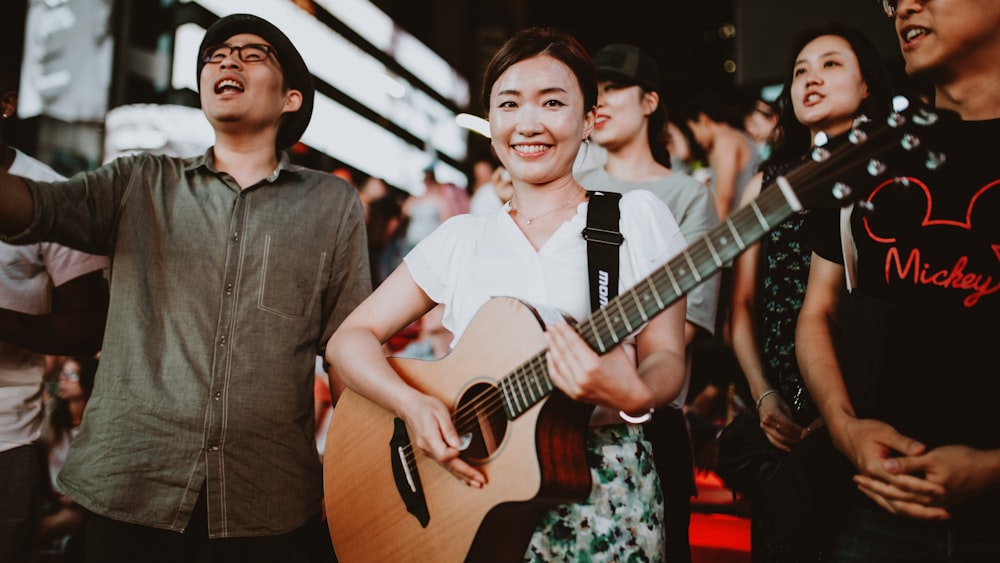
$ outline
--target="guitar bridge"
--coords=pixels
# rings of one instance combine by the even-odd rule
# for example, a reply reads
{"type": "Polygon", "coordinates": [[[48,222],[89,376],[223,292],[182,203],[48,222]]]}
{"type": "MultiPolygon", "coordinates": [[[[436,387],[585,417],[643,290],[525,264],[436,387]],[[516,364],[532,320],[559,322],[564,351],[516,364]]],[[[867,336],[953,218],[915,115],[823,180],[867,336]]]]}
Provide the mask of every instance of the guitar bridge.
{"type": "Polygon", "coordinates": [[[396,488],[408,512],[416,518],[425,529],[429,522],[429,513],[427,508],[426,501],[413,455],[412,445],[404,421],[395,417],[393,434],[390,440],[390,460],[396,488]]]}

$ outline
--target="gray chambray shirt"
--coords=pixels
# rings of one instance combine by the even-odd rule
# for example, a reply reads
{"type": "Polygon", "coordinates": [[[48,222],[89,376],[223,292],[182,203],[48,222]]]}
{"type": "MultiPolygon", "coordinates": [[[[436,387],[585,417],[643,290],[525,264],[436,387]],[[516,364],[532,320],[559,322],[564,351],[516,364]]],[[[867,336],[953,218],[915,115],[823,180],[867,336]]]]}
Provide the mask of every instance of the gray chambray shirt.
{"type": "Polygon", "coordinates": [[[51,240],[110,258],[111,303],[99,369],[79,436],[74,441],[59,480],[71,497],[89,510],[109,518],[177,531],[185,529],[203,482],[206,486],[210,538],[281,534],[299,527],[321,510],[322,472],[315,446],[313,392],[315,359],[337,326],[371,291],[363,210],[353,187],[329,174],[289,164],[285,154],[274,174],[243,191],[229,175],[215,170],[211,148],[204,156],[186,159],[147,155],[124,157],[62,183],[27,182],[35,200],[35,215],[29,230],[10,241],[51,240]]]}

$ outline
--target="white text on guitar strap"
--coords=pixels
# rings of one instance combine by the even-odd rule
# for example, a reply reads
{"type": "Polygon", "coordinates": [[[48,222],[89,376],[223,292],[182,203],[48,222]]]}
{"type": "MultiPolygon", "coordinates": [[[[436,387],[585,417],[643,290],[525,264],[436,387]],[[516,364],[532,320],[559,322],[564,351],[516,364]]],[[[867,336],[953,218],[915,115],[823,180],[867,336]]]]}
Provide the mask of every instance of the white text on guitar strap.
{"type": "Polygon", "coordinates": [[[602,307],[608,304],[609,288],[609,275],[607,271],[602,270],[598,270],[598,287],[599,303],[602,307]]]}

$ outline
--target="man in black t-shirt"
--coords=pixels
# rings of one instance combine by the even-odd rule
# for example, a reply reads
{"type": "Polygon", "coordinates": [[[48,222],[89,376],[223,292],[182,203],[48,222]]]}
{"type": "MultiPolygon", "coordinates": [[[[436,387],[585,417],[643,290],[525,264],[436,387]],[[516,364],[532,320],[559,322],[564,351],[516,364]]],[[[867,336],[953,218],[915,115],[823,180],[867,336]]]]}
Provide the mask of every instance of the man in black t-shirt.
{"type": "MultiPolygon", "coordinates": [[[[890,180],[867,187],[866,199],[875,206],[872,215],[853,214],[850,227],[857,250],[857,283],[853,293],[845,294],[840,232],[834,223],[819,230],[807,291],[799,320],[796,348],[803,374],[837,446],[855,467],[854,484],[859,491],[836,520],[823,561],[1000,561],[1000,516],[995,509],[1000,500],[1000,438],[993,411],[1000,389],[995,349],[1000,333],[1000,164],[995,141],[1000,135],[1000,6],[995,0],[883,0],[882,5],[895,24],[908,74],[930,80],[941,121],[924,136],[925,145],[946,153],[945,164],[932,171],[915,162],[891,173],[908,178],[906,185],[890,180]]],[[[846,476],[843,484],[855,488],[846,476]]]]}

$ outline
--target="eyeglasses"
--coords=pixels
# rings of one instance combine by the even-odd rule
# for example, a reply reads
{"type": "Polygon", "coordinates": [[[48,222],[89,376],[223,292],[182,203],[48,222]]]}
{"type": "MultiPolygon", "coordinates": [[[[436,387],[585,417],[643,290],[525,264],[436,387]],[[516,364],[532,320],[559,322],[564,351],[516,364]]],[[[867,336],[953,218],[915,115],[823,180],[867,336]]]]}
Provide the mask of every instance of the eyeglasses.
{"type": "Polygon", "coordinates": [[[898,0],[881,0],[881,4],[885,13],[888,18],[892,18],[896,16],[897,10],[898,0]]]}
{"type": "Polygon", "coordinates": [[[62,371],[58,377],[62,380],[66,380],[71,382],[75,382],[79,381],[80,377],[78,372],[72,371],[62,371]]]}
{"type": "Polygon", "coordinates": [[[240,61],[248,63],[262,62],[266,60],[269,54],[275,54],[274,48],[268,45],[262,44],[247,44],[242,46],[232,45],[222,45],[210,46],[203,50],[202,55],[202,61],[207,64],[219,64],[235,51],[240,61]]]}

